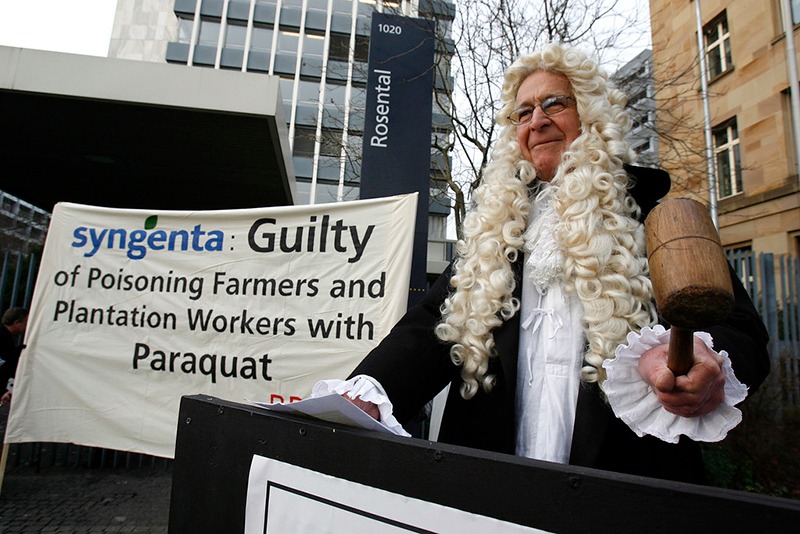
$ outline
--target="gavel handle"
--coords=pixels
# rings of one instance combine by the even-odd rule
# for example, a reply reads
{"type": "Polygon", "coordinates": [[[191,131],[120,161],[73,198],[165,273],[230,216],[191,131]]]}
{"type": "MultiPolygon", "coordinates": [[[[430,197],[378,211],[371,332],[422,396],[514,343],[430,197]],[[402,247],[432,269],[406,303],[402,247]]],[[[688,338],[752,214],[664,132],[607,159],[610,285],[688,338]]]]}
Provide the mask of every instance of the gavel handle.
{"type": "Polygon", "coordinates": [[[671,330],[670,340],[667,365],[672,372],[677,376],[687,374],[693,365],[694,361],[693,349],[694,339],[694,334],[692,330],[672,325],[671,330]]]}

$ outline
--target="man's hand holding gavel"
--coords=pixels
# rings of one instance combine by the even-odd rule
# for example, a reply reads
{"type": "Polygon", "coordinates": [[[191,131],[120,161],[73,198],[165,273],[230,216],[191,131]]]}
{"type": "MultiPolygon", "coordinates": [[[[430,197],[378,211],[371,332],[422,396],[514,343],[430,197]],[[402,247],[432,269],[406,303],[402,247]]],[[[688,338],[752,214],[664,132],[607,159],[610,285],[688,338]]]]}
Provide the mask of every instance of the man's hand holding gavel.
{"type": "Polygon", "coordinates": [[[687,374],[676,376],[667,365],[669,345],[662,345],[646,351],[640,358],[638,368],[643,379],[651,385],[663,407],[670,413],[685,417],[693,417],[705,415],[715,410],[724,401],[724,388],[726,380],[723,371],[723,359],[698,339],[694,337],[694,363],[687,374]]]}
{"type": "Polygon", "coordinates": [[[730,313],[734,301],[729,269],[716,229],[704,205],[689,199],[670,199],[664,201],[649,213],[646,223],[646,238],[650,270],[656,302],[661,314],[671,325],[670,344],[656,347],[644,353],[640,358],[638,369],[643,379],[652,386],[664,408],[672,414],[687,417],[703,416],[713,411],[724,401],[726,380],[723,370],[723,359],[693,335],[694,331],[721,321],[730,313]]]}

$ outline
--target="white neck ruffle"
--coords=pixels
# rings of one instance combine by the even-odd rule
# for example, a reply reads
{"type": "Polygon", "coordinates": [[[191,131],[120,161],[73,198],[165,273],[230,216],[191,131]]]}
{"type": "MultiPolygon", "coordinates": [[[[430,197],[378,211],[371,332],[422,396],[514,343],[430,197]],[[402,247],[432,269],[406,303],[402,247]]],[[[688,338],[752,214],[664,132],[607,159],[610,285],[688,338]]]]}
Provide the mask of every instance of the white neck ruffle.
{"type": "Polygon", "coordinates": [[[529,279],[540,293],[544,293],[552,284],[561,280],[563,269],[564,257],[555,237],[559,219],[555,209],[553,200],[556,189],[551,183],[540,182],[532,192],[531,208],[528,226],[523,236],[525,240],[523,249],[527,254],[527,263],[529,279]]]}

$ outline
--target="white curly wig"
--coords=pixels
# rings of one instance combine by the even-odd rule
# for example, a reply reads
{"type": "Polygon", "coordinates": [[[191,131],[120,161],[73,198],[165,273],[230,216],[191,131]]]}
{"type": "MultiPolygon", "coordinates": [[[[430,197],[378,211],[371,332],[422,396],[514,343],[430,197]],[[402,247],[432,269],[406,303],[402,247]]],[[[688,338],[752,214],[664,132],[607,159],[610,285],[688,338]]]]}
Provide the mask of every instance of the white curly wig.
{"type": "Polygon", "coordinates": [[[530,209],[530,186],[536,182],[536,169],[524,159],[517,140],[516,127],[506,118],[514,108],[518,87],[533,72],[546,71],[564,74],[571,84],[580,118],[580,134],[565,152],[551,183],[554,190],[554,205],[559,218],[555,239],[564,257],[563,276],[564,290],[577,296],[582,304],[582,317],[587,346],[580,378],[587,382],[604,382],[603,360],[614,357],[616,346],[625,341],[627,333],[654,324],[656,317],[645,252],[643,227],[637,220],[641,210],[628,192],[630,178],[622,167],[636,158],[624,137],[629,128],[625,95],[613,86],[594,60],[576,49],[553,43],[540,51],[517,59],[507,70],[501,96],[502,107],[495,121],[502,128],[480,186],[474,192],[473,206],[463,222],[463,239],[457,243],[457,255],[451,280],[452,291],[442,306],[443,320],[435,327],[438,338],[453,344],[450,351],[453,362],[461,367],[461,396],[468,400],[481,388],[491,392],[495,378],[489,371],[489,362],[496,354],[492,330],[516,313],[521,303],[512,295],[517,283],[512,265],[522,248],[530,209]]]}

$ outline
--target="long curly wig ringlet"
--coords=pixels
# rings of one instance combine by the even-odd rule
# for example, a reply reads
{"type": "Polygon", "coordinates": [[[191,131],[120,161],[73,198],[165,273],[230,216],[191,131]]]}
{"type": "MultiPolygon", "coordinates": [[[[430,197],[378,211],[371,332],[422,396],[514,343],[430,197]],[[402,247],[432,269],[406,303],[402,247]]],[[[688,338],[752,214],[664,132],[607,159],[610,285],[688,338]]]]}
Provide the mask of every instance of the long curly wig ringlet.
{"type": "Polygon", "coordinates": [[[602,383],[605,379],[603,360],[614,357],[616,346],[625,341],[627,333],[654,324],[656,317],[645,252],[643,227],[637,220],[641,210],[628,193],[630,179],[622,164],[633,162],[636,156],[624,138],[629,128],[625,95],[615,87],[593,59],[577,49],[553,43],[540,51],[517,59],[506,72],[497,124],[502,128],[480,186],[475,190],[472,207],[463,224],[463,239],[457,243],[457,256],[450,281],[452,290],[442,307],[443,316],[435,331],[440,340],[451,343],[450,356],[461,369],[461,396],[469,400],[481,389],[490,392],[496,379],[489,371],[489,362],[496,354],[492,330],[517,312],[521,303],[512,295],[517,283],[512,266],[521,252],[530,209],[530,186],[536,182],[536,168],[522,156],[514,127],[506,118],[513,109],[518,88],[531,73],[542,70],[564,74],[572,85],[582,132],[564,154],[551,183],[554,189],[554,206],[559,218],[555,239],[564,257],[563,282],[565,291],[577,296],[582,304],[584,333],[587,341],[581,380],[602,383]]]}

